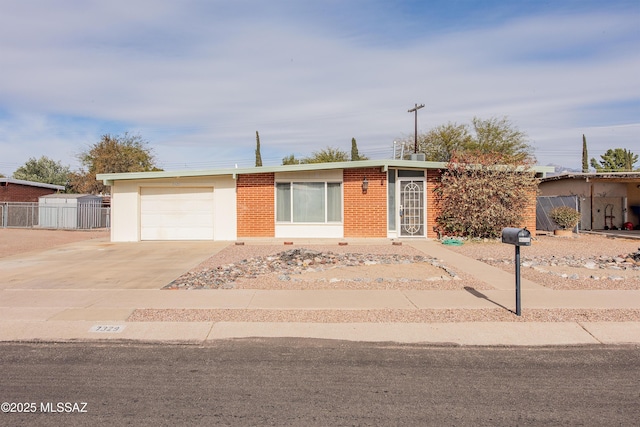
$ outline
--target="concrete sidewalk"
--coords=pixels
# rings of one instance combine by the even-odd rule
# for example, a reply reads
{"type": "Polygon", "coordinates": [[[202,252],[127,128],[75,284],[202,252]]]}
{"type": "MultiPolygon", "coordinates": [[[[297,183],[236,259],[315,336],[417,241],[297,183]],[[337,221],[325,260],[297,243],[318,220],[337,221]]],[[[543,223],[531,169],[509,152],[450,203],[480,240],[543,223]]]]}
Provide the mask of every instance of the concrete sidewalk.
{"type": "MultiPolygon", "coordinates": [[[[310,291],[218,290],[170,291],[158,289],[230,244],[215,242],[150,242],[118,244],[95,240],[77,243],[38,253],[0,259],[0,341],[132,340],[203,343],[218,339],[253,337],[302,337],[370,341],[388,341],[410,343],[449,343],[463,345],[555,345],[640,343],[640,322],[519,322],[493,322],[429,323],[313,323],[289,322],[128,322],[128,318],[137,309],[315,310],[463,310],[486,309],[515,310],[514,275],[448,250],[437,242],[425,241],[405,242],[419,250],[443,260],[450,267],[464,271],[493,286],[495,290],[420,291],[416,290],[318,290],[310,291]]],[[[529,281],[523,281],[522,301],[524,309],[640,309],[640,291],[552,291],[529,281]]],[[[354,244],[379,243],[365,240],[354,244]]],[[[326,244],[325,240],[308,243],[326,244]]]]}

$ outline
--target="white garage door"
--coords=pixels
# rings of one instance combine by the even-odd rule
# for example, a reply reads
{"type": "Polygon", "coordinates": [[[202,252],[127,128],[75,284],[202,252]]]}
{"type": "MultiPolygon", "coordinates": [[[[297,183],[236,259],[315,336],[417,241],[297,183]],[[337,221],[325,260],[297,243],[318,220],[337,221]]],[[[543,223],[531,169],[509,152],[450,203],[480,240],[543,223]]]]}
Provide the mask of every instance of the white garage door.
{"type": "Polygon", "coordinates": [[[141,240],[213,240],[214,232],[213,200],[214,194],[213,187],[191,187],[187,188],[179,187],[149,187],[141,189],[141,240]]]}

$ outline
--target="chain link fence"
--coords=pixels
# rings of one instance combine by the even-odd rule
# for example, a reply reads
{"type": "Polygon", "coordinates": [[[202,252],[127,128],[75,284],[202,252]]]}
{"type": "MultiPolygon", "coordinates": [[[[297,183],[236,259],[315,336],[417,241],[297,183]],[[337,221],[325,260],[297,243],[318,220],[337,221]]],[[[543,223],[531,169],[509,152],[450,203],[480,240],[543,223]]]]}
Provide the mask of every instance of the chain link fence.
{"type": "Polygon", "coordinates": [[[85,229],[110,228],[110,208],[106,207],[91,205],[67,206],[48,206],[37,203],[5,202],[0,204],[0,228],[35,228],[58,229],[85,229]]]}

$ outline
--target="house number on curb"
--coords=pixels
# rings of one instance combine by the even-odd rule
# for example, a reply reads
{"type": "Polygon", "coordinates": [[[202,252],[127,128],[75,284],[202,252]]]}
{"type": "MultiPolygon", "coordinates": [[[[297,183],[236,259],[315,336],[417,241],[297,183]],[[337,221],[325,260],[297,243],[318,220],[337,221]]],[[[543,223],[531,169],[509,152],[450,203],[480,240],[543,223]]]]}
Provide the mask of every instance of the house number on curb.
{"type": "Polygon", "coordinates": [[[92,327],[89,331],[90,332],[105,333],[118,333],[122,332],[125,328],[125,326],[123,325],[97,325],[92,327]]]}

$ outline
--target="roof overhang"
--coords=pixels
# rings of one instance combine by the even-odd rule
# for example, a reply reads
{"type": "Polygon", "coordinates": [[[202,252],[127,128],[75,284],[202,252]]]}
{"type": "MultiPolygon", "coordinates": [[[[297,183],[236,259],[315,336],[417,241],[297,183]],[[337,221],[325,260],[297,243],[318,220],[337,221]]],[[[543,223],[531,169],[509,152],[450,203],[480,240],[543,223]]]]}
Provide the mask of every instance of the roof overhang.
{"type": "Polygon", "coordinates": [[[125,180],[175,178],[211,176],[231,176],[235,179],[240,175],[267,173],[290,172],[343,169],[364,168],[379,168],[384,172],[391,168],[424,169],[441,169],[447,167],[445,162],[433,162],[389,159],[391,160],[367,160],[342,162],[320,163],[240,168],[231,168],[196,170],[159,171],[147,172],[97,174],[97,179],[102,180],[105,185],[111,185],[114,181],[125,180]]]}
{"type": "MultiPolygon", "coordinates": [[[[323,170],[366,168],[378,168],[385,173],[389,168],[416,169],[444,169],[448,166],[446,162],[437,162],[406,160],[382,159],[384,160],[370,160],[339,162],[270,166],[242,168],[231,168],[196,170],[159,171],[147,172],[117,173],[97,174],[97,179],[103,181],[104,185],[111,185],[116,181],[128,180],[180,178],[210,176],[231,176],[234,180],[239,175],[266,173],[291,172],[323,170]]],[[[536,166],[532,168],[538,175],[544,176],[548,173],[554,171],[553,167],[536,166]]]]}
{"type": "Polygon", "coordinates": [[[60,185],[51,184],[31,181],[15,179],[11,178],[0,178],[0,182],[4,182],[10,184],[14,184],[28,186],[44,188],[57,190],[61,191],[65,190],[65,187],[60,185]]]}

